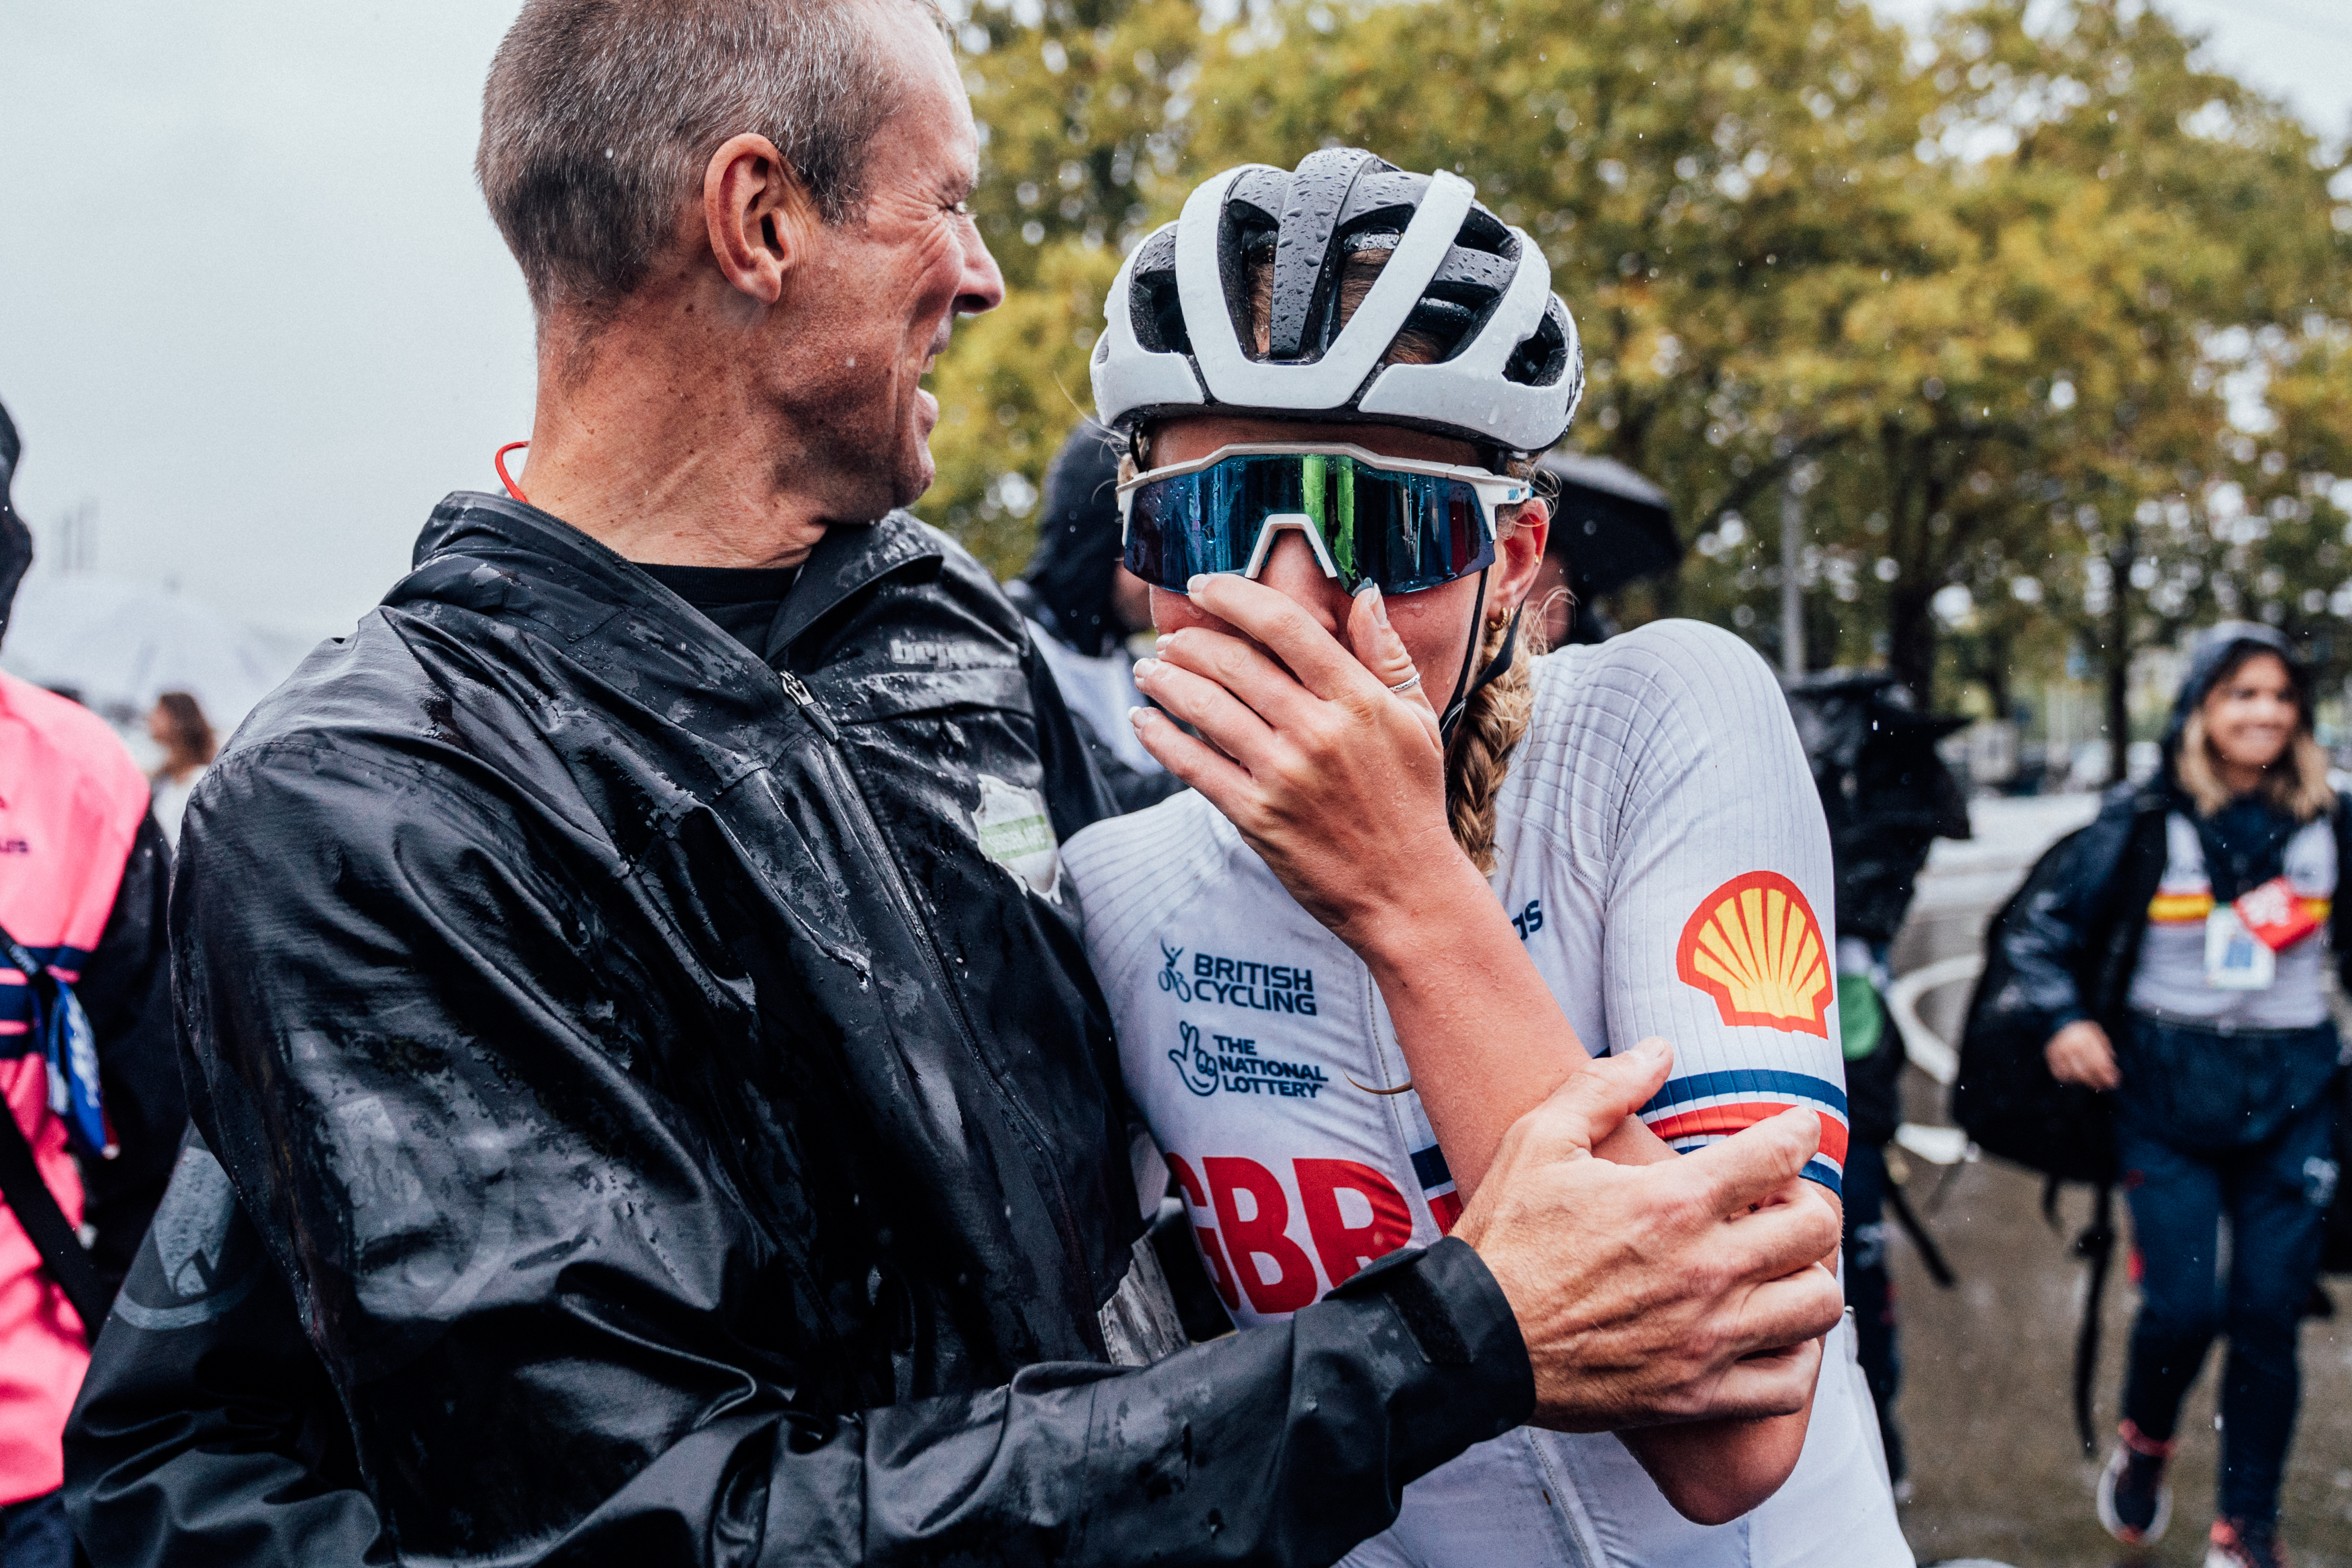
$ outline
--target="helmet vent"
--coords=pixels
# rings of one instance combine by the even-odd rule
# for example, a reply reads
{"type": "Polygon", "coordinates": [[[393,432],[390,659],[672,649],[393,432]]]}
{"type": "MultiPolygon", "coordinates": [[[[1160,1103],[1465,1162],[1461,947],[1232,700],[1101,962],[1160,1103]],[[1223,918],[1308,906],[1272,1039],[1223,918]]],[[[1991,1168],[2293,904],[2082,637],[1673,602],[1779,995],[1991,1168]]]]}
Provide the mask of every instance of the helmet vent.
{"type": "Polygon", "coordinates": [[[1135,258],[1130,293],[1131,325],[1139,346],[1149,353],[1190,353],[1190,343],[1178,291],[1175,259],[1177,251],[1175,230],[1171,225],[1153,234],[1143,244],[1135,258]]]}
{"type": "Polygon", "coordinates": [[[1538,330],[1517,346],[1505,365],[1505,380],[1531,386],[1550,386],[1558,384],[1568,370],[1569,337],[1565,310],[1556,298],[1549,300],[1538,330]]]}
{"type": "Polygon", "coordinates": [[[1289,177],[1274,252],[1267,357],[1278,361],[1315,360],[1328,347],[1336,328],[1337,257],[1342,252],[1333,240],[1357,181],[1367,170],[1389,167],[1375,156],[1358,148],[1328,148],[1308,155],[1289,177]]]}

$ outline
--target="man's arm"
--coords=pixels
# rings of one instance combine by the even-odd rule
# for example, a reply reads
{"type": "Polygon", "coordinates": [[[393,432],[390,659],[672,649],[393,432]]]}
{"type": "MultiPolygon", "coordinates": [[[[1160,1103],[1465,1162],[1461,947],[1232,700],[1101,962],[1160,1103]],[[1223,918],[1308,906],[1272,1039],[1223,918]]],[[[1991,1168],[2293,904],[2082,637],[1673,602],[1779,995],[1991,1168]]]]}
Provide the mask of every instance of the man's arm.
{"type": "MultiPolygon", "coordinates": [[[[966,1550],[984,1557],[1066,1544],[1067,1561],[1328,1561],[1394,1514],[1394,1489],[1456,1447],[1490,1435],[1475,1412],[1484,1392],[1497,1432],[1526,1400],[1527,1366],[1506,1304],[1475,1260],[1458,1246],[1388,1263],[1295,1327],[1227,1339],[1154,1369],[1149,1390],[1128,1385],[1143,1375],[1078,1364],[1034,1368],[1008,1389],[828,1422],[780,1412],[775,1400],[712,1425],[662,1454],[538,1560],[586,1561],[635,1543],[649,1522],[676,1528],[673,1550],[649,1561],[716,1565],[729,1539],[761,1542],[761,1562],[922,1563],[966,1550]],[[1267,1410],[1300,1412],[1288,1491],[1259,1466],[1267,1410]],[[1366,1419],[1403,1441],[1368,1467],[1354,1425],[1366,1419]],[[1255,1525],[1271,1538],[1257,1551],[1231,1550],[1255,1525]],[[1389,1485],[1349,1499],[1347,1482],[1379,1483],[1389,1485]],[[1174,1536],[1189,1530],[1200,1550],[1187,1554],[1174,1536]]],[[[151,1236],[100,1346],[67,1435],[67,1494],[79,1540],[99,1568],[353,1568],[391,1559],[373,1503],[355,1473],[335,1392],[298,1324],[292,1300],[202,1141],[193,1136],[163,1214],[173,1256],[151,1236]]]]}

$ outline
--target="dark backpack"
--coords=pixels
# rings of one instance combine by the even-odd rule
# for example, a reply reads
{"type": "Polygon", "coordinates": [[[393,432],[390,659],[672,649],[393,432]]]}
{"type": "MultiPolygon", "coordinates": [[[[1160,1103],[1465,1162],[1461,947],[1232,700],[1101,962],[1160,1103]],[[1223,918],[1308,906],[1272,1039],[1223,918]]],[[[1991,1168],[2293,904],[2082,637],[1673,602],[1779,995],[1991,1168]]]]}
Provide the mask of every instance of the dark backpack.
{"type": "MultiPolygon", "coordinates": [[[[2042,856],[1990,924],[1985,940],[1985,967],[1969,1002],[1960,1044],[1958,1073],[1950,1096],[1953,1119],[1981,1150],[2060,1182],[2077,1181],[2103,1186],[2116,1179],[2112,1104],[2107,1098],[2085,1088],[2060,1083],[2050,1072],[2042,1051],[2052,1033],[2047,1014],[2025,1004],[2014,983],[2003,939],[2032,898],[2047,891],[2064,871],[2066,853],[2080,836],[2080,830],[2061,839],[2042,856]]],[[[2097,996],[2098,975],[2089,972],[2076,976],[2084,997],[2097,996]]],[[[2102,943],[2091,942],[2086,970],[2095,970],[2102,943]]]]}

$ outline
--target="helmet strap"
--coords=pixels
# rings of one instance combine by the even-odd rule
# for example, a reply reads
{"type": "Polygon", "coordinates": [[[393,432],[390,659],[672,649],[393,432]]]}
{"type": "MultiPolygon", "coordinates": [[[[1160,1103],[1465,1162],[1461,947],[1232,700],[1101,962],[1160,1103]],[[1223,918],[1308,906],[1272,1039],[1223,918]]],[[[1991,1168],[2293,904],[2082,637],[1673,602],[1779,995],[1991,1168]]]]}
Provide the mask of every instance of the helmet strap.
{"type": "MultiPolygon", "coordinates": [[[[1465,710],[1469,699],[1475,689],[1470,681],[1472,665],[1481,640],[1484,625],[1484,605],[1491,570],[1491,566],[1481,569],[1465,653],[1453,693],[1440,721],[1442,744],[1450,746],[1453,734],[1465,710]]],[[[1483,675],[1478,684],[1486,683],[1483,675]]]]}
{"type": "MultiPolygon", "coordinates": [[[[1441,742],[1450,747],[1454,729],[1465,712],[1468,702],[1511,667],[1516,652],[1516,642],[1524,608],[1523,605],[1513,612],[1507,632],[1495,657],[1488,661],[1454,703],[1449,706],[1446,717],[1441,722],[1441,742]]],[[[1475,648],[1477,633],[1474,631],[1472,647],[1475,648]]]]}

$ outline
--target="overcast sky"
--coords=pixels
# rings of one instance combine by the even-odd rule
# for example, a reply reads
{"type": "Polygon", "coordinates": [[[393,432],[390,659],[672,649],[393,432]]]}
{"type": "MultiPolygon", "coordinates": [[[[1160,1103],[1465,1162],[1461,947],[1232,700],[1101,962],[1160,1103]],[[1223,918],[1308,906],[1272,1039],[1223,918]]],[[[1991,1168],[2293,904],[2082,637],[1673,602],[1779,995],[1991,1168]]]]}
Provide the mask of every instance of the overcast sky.
{"type": "MultiPolygon", "coordinates": [[[[252,624],[316,637],[346,629],[403,571],[426,510],[450,489],[493,489],[492,448],[527,435],[533,387],[525,294],[469,178],[481,79],[517,0],[406,0],[384,6],[342,1],[0,0],[0,391],[27,443],[16,501],[53,555],[63,514],[94,505],[97,570],[180,590],[252,624]]],[[[2212,31],[2216,62],[2288,100],[2318,128],[2338,134],[2352,121],[2352,15],[2336,0],[2169,0],[2176,14],[2212,31]]],[[[1914,16],[1929,0],[1880,0],[1888,11],[1914,16]]]]}

